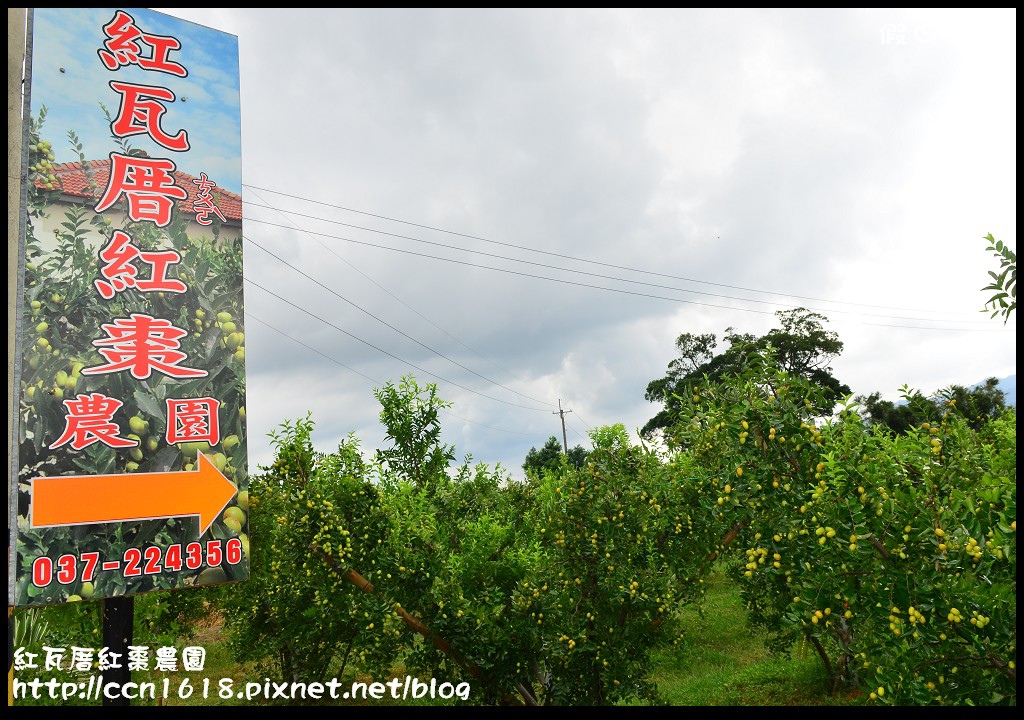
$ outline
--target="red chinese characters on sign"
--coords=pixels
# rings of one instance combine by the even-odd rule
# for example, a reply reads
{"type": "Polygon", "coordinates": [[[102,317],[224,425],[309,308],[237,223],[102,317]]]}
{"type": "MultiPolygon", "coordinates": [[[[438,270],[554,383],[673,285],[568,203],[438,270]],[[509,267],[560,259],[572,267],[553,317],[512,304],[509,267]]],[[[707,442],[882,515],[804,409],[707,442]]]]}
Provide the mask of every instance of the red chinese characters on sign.
{"type": "Polygon", "coordinates": [[[123,195],[128,198],[128,214],[131,220],[138,222],[149,221],[160,227],[164,227],[170,223],[175,199],[182,200],[187,198],[186,190],[175,185],[173,176],[176,166],[170,159],[156,159],[110,153],[111,168],[109,181],[105,193],[95,207],[95,212],[100,213],[109,208],[123,195]]]}
{"type": "Polygon", "coordinates": [[[82,450],[98,441],[114,448],[136,447],[138,442],[118,436],[119,428],[112,420],[114,413],[124,404],[120,401],[98,393],[93,393],[89,395],[80,394],[75,398],[62,401],[68,410],[64,432],[49,448],[53,449],[69,443],[74,450],[82,450]]]}
{"type": "Polygon", "coordinates": [[[100,250],[99,255],[104,264],[100,269],[103,279],[98,279],[93,282],[102,298],[109,300],[117,293],[129,288],[134,288],[140,291],[160,291],[176,293],[184,293],[187,289],[186,285],[179,280],[166,277],[168,267],[181,261],[181,255],[176,250],[156,251],[142,251],[131,243],[132,238],[120,229],[113,233],[109,242],[100,250]],[[137,259],[152,266],[149,279],[138,279],[138,267],[133,264],[137,259]]]}
{"type": "Polygon", "coordinates": [[[153,70],[170,74],[180,77],[187,77],[187,70],[179,64],[168,59],[169,52],[181,49],[180,41],[172,37],[144,33],[136,27],[134,17],[119,9],[110,22],[102,28],[108,39],[97,53],[107,70],[117,70],[121,67],[134,64],[146,70],[153,70]]]}
{"type": "Polygon", "coordinates": [[[161,146],[174,151],[187,151],[190,147],[186,130],[182,129],[174,136],[168,135],[161,126],[160,121],[167,109],[160,101],[174,102],[175,94],[167,88],[112,81],[108,85],[121,96],[121,103],[117,116],[110,126],[113,134],[118,137],[125,137],[146,133],[161,146]]]}
{"type": "Polygon", "coordinates": [[[209,213],[213,212],[220,218],[223,223],[227,220],[213,201],[211,190],[216,187],[215,183],[209,180],[205,172],[201,172],[201,179],[193,179],[192,182],[197,185],[199,189],[196,197],[193,203],[193,209],[196,214],[196,222],[200,225],[207,226],[213,222],[209,218],[209,213]]]}
{"type": "Polygon", "coordinates": [[[128,318],[120,318],[101,326],[109,337],[94,340],[92,344],[99,348],[99,353],[107,360],[107,364],[85,368],[80,372],[84,375],[98,375],[128,370],[135,379],[148,379],[154,370],[175,378],[207,377],[209,371],[179,366],[178,364],[187,358],[186,353],[179,351],[179,339],[187,335],[187,331],[175,327],[167,319],[158,319],[146,314],[134,313],[128,318]]]}
{"type": "Polygon", "coordinates": [[[167,411],[166,440],[168,444],[183,442],[205,441],[213,445],[219,443],[219,400],[208,397],[189,399],[166,399],[167,411]]]}

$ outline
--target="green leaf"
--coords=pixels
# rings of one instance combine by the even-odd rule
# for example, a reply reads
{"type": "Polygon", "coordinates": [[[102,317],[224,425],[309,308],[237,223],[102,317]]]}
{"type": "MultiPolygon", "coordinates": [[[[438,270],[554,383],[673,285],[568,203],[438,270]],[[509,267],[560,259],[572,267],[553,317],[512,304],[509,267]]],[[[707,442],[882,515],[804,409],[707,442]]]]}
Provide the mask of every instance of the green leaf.
{"type": "Polygon", "coordinates": [[[135,401],[139,408],[152,418],[163,418],[166,413],[166,408],[162,407],[151,394],[140,390],[136,390],[133,395],[135,401]]]}

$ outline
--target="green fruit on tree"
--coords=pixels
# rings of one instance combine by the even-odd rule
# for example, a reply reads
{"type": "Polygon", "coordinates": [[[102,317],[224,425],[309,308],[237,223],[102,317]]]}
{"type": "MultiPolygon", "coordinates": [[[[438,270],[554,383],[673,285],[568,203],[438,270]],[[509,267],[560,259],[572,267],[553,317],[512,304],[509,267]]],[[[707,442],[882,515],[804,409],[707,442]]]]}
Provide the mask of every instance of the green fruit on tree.
{"type": "Polygon", "coordinates": [[[248,511],[249,505],[249,494],[247,490],[243,490],[238,493],[236,500],[239,508],[240,508],[244,511],[248,511]]]}
{"type": "Polygon", "coordinates": [[[224,311],[218,313],[216,317],[218,322],[225,323],[229,322],[233,319],[231,313],[224,311]]]}
{"type": "Polygon", "coordinates": [[[36,331],[38,335],[42,335],[46,333],[49,327],[47,322],[43,321],[43,322],[38,323],[36,327],[36,331]]]}
{"type": "Polygon", "coordinates": [[[230,530],[236,533],[240,532],[242,525],[236,519],[232,517],[228,517],[223,520],[224,526],[230,530]]]}
{"type": "Polygon", "coordinates": [[[85,598],[92,597],[95,593],[95,588],[94,583],[87,581],[83,582],[80,590],[80,595],[85,598]]]}
{"type": "Polygon", "coordinates": [[[233,321],[221,322],[221,330],[224,335],[229,335],[237,331],[237,326],[233,321]]]}
{"type": "Polygon", "coordinates": [[[226,339],[226,347],[233,351],[237,350],[239,346],[241,346],[244,341],[244,334],[240,332],[231,332],[226,339]]]}
{"type": "Polygon", "coordinates": [[[133,433],[141,436],[147,432],[149,427],[149,423],[141,417],[137,415],[130,417],[129,423],[129,427],[133,433]]]}
{"type": "Polygon", "coordinates": [[[133,460],[137,462],[141,462],[144,456],[142,450],[138,447],[134,447],[129,450],[129,455],[133,460]]]}
{"type": "Polygon", "coordinates": [[[151,453],[155,452],[159,447],[159,439],[155,436],[149,436],[146,441],[146,449],[151,453]]]}
{"type": "Polygon", "coordinates": [[[233,355],[234,359],[239,362],[244,362],[245,358],[245,352],[244,347],[239,347],[233,355]]]}
{"type": "Polygon", "coordinates": [[[225,437],[222,441],[222,447],[226,450],[231,450],[239,444],[240,440],[238,436],[234,434],[225,437]]]}
{"type": "Polygon", "coordinates": [[[76,594],[73,594],[68,596],[67,601],[70,602],[79,602],[83,599],[80,595],[76,594]]]}

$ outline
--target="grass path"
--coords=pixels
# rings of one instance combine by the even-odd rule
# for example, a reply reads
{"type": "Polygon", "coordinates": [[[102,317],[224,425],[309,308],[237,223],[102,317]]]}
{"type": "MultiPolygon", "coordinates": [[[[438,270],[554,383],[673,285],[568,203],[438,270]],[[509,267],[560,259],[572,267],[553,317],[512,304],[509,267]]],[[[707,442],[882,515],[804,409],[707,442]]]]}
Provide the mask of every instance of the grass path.
{"type": "Polygon", "coordinates": [[[671,705],[690,706],[770,706],[851,705],[851,697],[828,696],[825,676],[818,659],[813,652],[796,649],[790,658],[772,657],[765,648],[761,635],[747,624],[745,610],[737,588],[722,574],[716,573],[707,579],[707,595],[702,614],[694,608],[684,609],[685,641],[681,647],[658,655],[655,679],[662,693],[671,705]]]}

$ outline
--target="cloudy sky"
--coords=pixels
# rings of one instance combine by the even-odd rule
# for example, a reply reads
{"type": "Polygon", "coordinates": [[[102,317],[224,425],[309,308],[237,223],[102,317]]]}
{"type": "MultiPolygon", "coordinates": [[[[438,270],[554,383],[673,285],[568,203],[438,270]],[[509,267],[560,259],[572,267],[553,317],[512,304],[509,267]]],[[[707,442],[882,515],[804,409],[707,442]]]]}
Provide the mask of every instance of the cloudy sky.
{"type": "Polygon", "coordinates": [[[647,383],[664,375],[678,334],[736,330],[761,335],[776,325],[775,311],[803,305],[823,313],[846,346],[832,370],[856,392],[897,399],[901,385],[925,391],[1015,374],[1015,325],[982,314],[988,271],[999,267],[982,238],[989,232],[1016,248],[1016,10],[232,9],[156,9],[238,37],[239,96],[225,88],[223,102],[241,104],[241,190],[245,203],[246,333],[250,456],[254,466],[272,459],[267,433],[312,411],[317,449],[330,451],[351,431],[369,451],[384,442],[373,389],[410,373],[455,405],[443,418],[445,441],[455,446],[457,458],[502,465],[518,477],[527,451],[562,433],[558,402],[564,409],[569,446],[589,446],[588,429],[620,422],[633,434],[659,409],[643,399],[647,383]]]}

